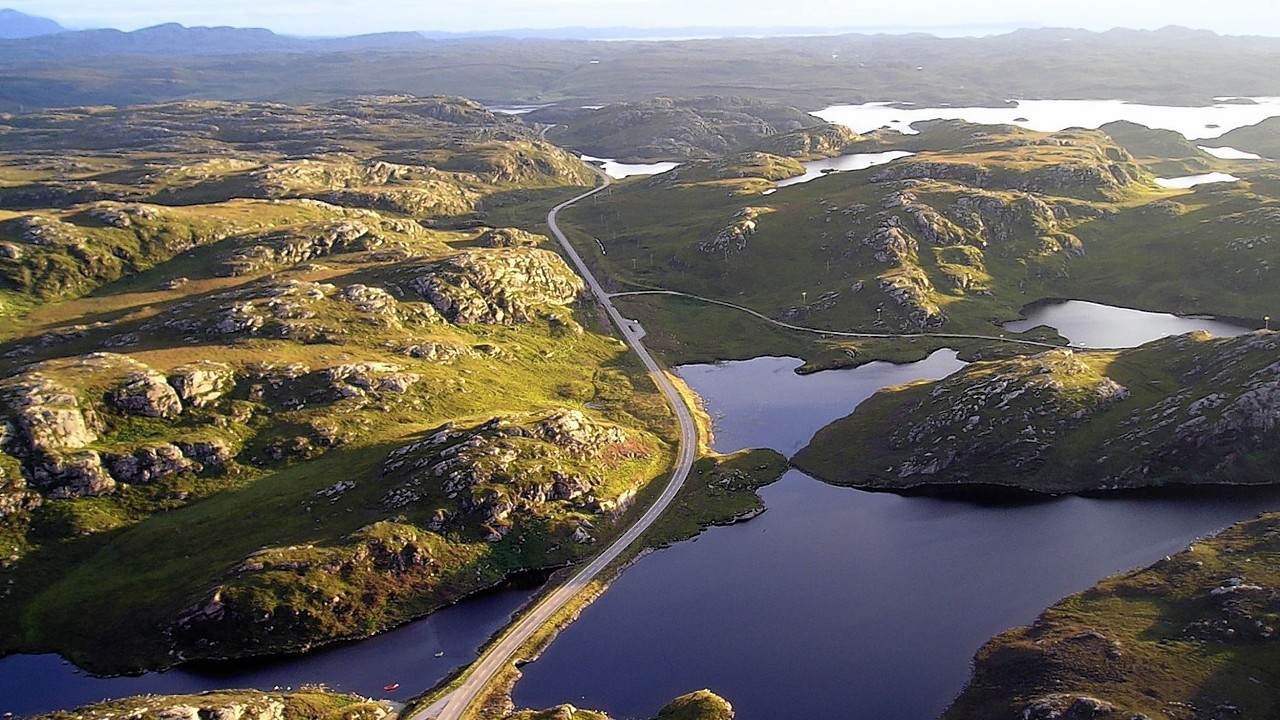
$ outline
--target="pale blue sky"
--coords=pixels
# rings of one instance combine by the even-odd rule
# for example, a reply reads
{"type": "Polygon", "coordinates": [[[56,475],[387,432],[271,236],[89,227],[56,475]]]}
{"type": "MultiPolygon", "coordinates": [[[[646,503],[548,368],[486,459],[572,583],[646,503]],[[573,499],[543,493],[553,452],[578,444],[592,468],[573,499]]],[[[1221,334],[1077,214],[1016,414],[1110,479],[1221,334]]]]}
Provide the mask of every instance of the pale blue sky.
{"type": "Polygon", "coordinates": [[[72,28],[105,27],[132,29],[169,21],[192,25],[224,25],[266,27],[282,33],[314,35],[342,35],[393,30],[434,30],[457,31],[535,27],[598,26],[667,27],[707,25],[731,26],[934,27],[963,25],[986,26],[1008,22],[1101,29],[1116,27],[1156,28],[1173,23],[1226,33],[1280,35],[1280,12],[1273,0],[1063,0],[1040,2],[1032,0],[913,0],[909,2],[814,0],[459,0],[382,0],[362,2],[323,0],[0,0],[0,5],[52,18],[72,28]]]}

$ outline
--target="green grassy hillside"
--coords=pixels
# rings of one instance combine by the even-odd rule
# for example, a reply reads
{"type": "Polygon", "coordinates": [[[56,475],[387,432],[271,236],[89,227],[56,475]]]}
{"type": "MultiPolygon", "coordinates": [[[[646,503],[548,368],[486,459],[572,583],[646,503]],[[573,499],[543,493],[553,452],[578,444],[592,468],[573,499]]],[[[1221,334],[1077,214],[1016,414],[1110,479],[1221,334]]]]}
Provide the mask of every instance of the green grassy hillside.
{"type": "Polygon", "coordinates": [[[395,97],[300,107],[188,102],[140,108],[88,108],[6,117],[0,166],[0,278],[7,323],[0,333],[0,404],[8,421],[0,440],[1,652],[56,651],[99,673],[163,667],[185,659],[280,653],[378,632],[493,585],[519,569],[557,567],[585,556],[623,526],[671,461],[674,422],[659,392],[585,298],[584,286],[530,220],[595,179],[579,161],[516,122],[461,99],[395,97]],[[494,216],[514,220],[525,229],[489,226],[494,216]]]}
{"type": "Polygon", "coordinates": [[[1190,545],[1186,550],[1146,568],[1110,578],[1051,607],[1030,626],[1004,632],[984,646],[977,655],[972,680],[943,717],[948,720],[974,719],[1129,718],[1268,718],[1280,711],[1274,683],[1280,670],[1280,645],[1276,637],[1277,554],[1280,550],[1280,516],[1267,514],[1190,545]]]}
{"type": "MultiPolygon", "coordinates": [[[[1280,290],[1268,278],[1280,256],[1269,239],[1280,194],[1270,162],[1227,163],[1137,126],[1114,126],[1125,147],[1098,131],[1035,132],[1009,127],[983,127],[959,121],[922,124],[920,135],[881,133],[863,137],[851,150],[908,149],[916,154],[862,171],[838,173],[774,191],[770,180],[786,162],[771,155],[740,155],[688,164],[658,176],[629,179],[593,201],[565,212],[579,243],[617,291],[673,290],[743,305],[782,322],[838,331],[1008,334],[999,327],[1032,302],[1053,298],[1078,298],[1148,309],[1260,319],[1280,305],[1280,290]],[[1194,170],[1232,171],[1244,181],[1174,191],[1157,186],[1153,173],[1170,162],[1194,170]],[[1178,151],[1162,159],[1153,153],[1178,151]]],[[[653,323],[655,345],[680,361],[735,357],[752,352],[748,346],[797,353],[820,365],[900,356],[901,348],[835,337],[780,339],[767,325],[681,299],[637,296],[627,309],[653,323]]]]}
{"type": "Polygon", "coordinates": [[[822,429],[792,461],[803,470],[834,483],[888,490],[964,485],[998,486],[1049,493],[1128,488],[1176,484],[1254,484],[1275,482],[1275,394],[1280,378],[1277,334],[1261,331],[1236,338],[1218,340],[1202,332],[1162,340],[1119,353],[1054,350],[1033,356],[976,363],[949,378],[881,391],[849,416],[822,429]]]}

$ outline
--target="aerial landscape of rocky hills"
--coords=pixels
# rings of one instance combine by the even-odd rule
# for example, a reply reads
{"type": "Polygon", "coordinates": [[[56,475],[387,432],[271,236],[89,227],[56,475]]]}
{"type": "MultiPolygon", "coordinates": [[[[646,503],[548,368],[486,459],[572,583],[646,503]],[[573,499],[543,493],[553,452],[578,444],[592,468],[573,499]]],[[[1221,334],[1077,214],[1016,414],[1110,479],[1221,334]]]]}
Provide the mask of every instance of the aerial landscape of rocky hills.
{"type": "MultiPolygon", "coordinates": [[[[1011,98],[1112,98],[1177,105],[1280,95],[1271,72],[1280,41],[1183,30],[1093,32],[1039,29],[982,38],[862,35],[664,42],[426,38],[414,32],[318,40],[227,27],[65,31],[50,20],[0,13],[0,361],[0,656],[55,653],[89,674],[108,676],[296,655],[380,634],[526,576],[538,577],[540,599],[637,525],[646,532],[504,666],[466,717],[592,720],[610,715],[566,704],[544,710],[517,708],[509,696],[519,670],[637,557],[765,510],[756,492],[794,467],[823,482],[862,490],[1000,501],[1275,485],[1280,442],[1280,342],[1270,322],[1280,304],[1280,117],[1230,130],[1209,142],[1123,120],[1055,130],[950,119],[858,131],[811,113],[837,101],[1009,105],[1011,98]],[[948,347],[967,365],[945,378],[886,387],[823,428],[791,459],[769,450],[713,453],[714,413],[672,372],[650,370],[635,349],[640,337],[664,367],[776,355],[800,358],[800,373],[920,360],[948,347]],[[1084,347],[1054,327],[1008,328],[1034,308],[1069,299],[1235,322],[1240,335],[1179,334],[1132,347],[1084,347]],[[672,378],[698,423],[689,481],[665,485],[689,439],[657,377],[672,378]],[[611,180],[583,157],[676,166],[611,180]],[[855,154],[865,165],[808,178],[808,164],[855,154]],[[1168,179],[1212,174],[1231,181],[1181,185],[1168,179]]],[[[1065,599],[984,645],[946,718],[1262,718],[1280,712],[1280,518],[1268,513],[1065,599]]],[[[117,699],[43,715],[51,718],[193,720],[425,717],[469,679],[464,667],[407,704],[308,686],[117,699]]],[[[657,712],[656,720],[729,720],[735,701],[709,689],[681,695],[657,712]]]]}

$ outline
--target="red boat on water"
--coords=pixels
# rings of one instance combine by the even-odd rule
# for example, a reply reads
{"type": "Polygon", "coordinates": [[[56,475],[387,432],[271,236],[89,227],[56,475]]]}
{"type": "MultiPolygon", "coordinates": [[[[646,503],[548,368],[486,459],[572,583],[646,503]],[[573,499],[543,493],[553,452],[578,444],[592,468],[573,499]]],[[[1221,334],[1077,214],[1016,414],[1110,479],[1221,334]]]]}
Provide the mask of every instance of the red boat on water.
{"type": "Polygon", "coordinates": [[[392,684],[385,685],[383,689],[387,692],[392,692],[399,689],[400,685],[399,683],[390,683],[392,684]]]}

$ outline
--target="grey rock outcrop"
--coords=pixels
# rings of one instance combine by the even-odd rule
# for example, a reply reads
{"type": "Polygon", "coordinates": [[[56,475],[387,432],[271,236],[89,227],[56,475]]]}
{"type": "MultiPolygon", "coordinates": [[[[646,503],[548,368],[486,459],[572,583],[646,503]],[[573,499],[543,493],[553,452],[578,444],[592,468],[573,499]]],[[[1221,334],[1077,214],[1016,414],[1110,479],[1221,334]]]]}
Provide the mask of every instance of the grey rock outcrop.
{"type": "Polygon", "coordinates": [[[184,456],[206,468],[219,467],[224,465],[231,461],[235,454],[230,444],[224,440],[218,439],[211,440],[180,442],[175,443],[184,456]]]}
{"type": "Polygon", "coordinates": [[[187,457],[178,446],[168,443],[149,447],[141,448],[130,454],[120,455],[105,455],[102,460],[110,474],[115,480],[132,484],[151,482],[169,476],[184,473],[201,471],[203,466],[187,457]]]}
{"type": "Polygon", "coordinates": [[[116,490],[116,482],[105,467],[98,452],[90,450],[77,451],[51,452],[30,460],[31,483],[51,498],[65,498],[106,495],[116,490]]]}
{"type": "Polygon", "coordinates": [[[174,390],[177,396],[184,405],[192,407],[204,407],[216,401],[235,385],[235,373],[231,367],[223,363],[204,360],[174,368],[168,378],[168,383],[174,390]]]}
{"type": "Polygon", "coordinates": [[[168,382],[164,376],[154,371],[147,370],[130,374],[125,383],[108,394],[108,402],[117,410],[123,414],[156,418],[172,418],[181,414],[183,407],[178,393],[168,382]]]}
{"type": "Polygon", "coordinates": [[[243,241],[246,245],[224,260],[218,268],[219,274],[227,276],[242,276],[294,265],[335,253],[370,250],[383,246],[387,240],[367,223],[356,220],[343,220],[329,223],[318,223],[247,238],[243,241]]]}
{"type": "Polygon", "coordinates": [[[554,252],[537,248],[516,247],[504,249],[469,249],[442,261],[421,267],[409,283],[411,288],[434,306],[446,319],[459,324],[514,324],[530,321],[541,307],[573,304],[586,286],[554,252]]]}
{"type": "MultiPolygon", "coordinates": [[[[387,494],[383,501],[397,508],[415,500],[424,485],[440,486],[465,514],[478,518],[494,539],[501,539],[520,516],[539,516],[545,514],[549,502],[568,502],[599,512],[621,505],[619,498],[598,498],[593,494],[600,481],[586,463],[612,450],[620,453],[629,439],[621,429],[596,423],[577,410],[560,410],[537,416],[496,417],[474,428],[458,429],[448,427],[427,438],[393,451],[383,465],[382,476],[406,478],[400,486],[387,494]]],[[[456,516],[441,516],[441,525],[456,521],[456,516]]]]}
{"type": "Polygon", "coordinates": [[[698,248],[701,252],[707,253],[726,252],[741,252],[746,249],[749,239],[757,232],[759,216],[764,213],[766,209],[751,207],[746,207],[736,213],[734,221],[719,230],[714,237],[699,243],[698,248]]]}
{"type": "Polygon", "coordinates": [[[494,228],[486,231],[475,241],[479,246],[489,248],[533,247],[543,244],[548,241],[545,236],[531,233],[515,228],[494,228]]]}
{"type": "Polygon", "coordinates": [[[11,454],[23,458],[60,450],[82,448],[97,440],[100,422],[91,407],[82,407],[79,400],[71,390],[38,372],[29,372],[7,380],[0,387],[0,398],[7,412],[4,449],[11,454]]]}
{"type": "Polygon", "coordinates": [[[29,489],[24,478],[20,472],[0,466],[0,518],[34,509],[40,506],[42,499],[39,494],[29,489]]]}

